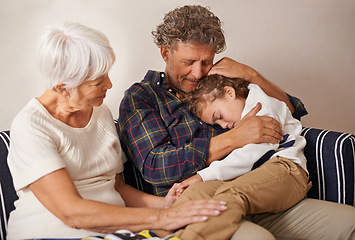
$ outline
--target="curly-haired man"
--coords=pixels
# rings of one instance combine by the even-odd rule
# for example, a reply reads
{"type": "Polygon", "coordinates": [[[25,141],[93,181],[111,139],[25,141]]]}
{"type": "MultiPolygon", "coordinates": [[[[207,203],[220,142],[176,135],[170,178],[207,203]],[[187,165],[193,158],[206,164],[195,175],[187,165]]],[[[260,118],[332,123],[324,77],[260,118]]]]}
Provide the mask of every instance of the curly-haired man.
{"type": "MultiPolygon", "coordinates": [[[[192,5],[177,8],[167,13],[162,22],[152,33],[156,44],[160,49],[161,55],[166,64],[165,72],[149,71],[141,82],[133,84],[126,92],[120,106],[118,130],[122,146],[128,158],[128,163],[133,163],[143,178],[143,187],[144,191],[158,195],[165,195],[173,184],[181,181],[191,176],[214,161],[219,161],[235,149],[240,148],[250,143],[277,143],[284,138],[280,125],[275,119],[264,116],[255,116],[262,106],[257,105],[241,120],[238,126],[228,131],[216,126],[212,126],[202,122],[188,110],[187,104],[182,101],[180,97],[183,93],[193,91],[201,78],[209,74],[219,74],[228,77],[238,77],[258,85],[265,93],[286,103],[294,117],[299,118],[307,113],[302,104],[298,99],[289,95],[269,81],[264,78],[252,68],[229,58],[224,58],[214,64],[215,54],[223,51],[226,47],[225,39],[220,19],[216,16],[206,7],[192,5]]],[[[329,239],[353,239],[348,237],[354,233],[354,224],[349,224],[355,220],[348,212],[348,206],[310,199],[305,199],[286,211],[278,214],[267,213],[255,216],[247,216],[235,233],[232,239],[273,239],[277,238],[314,239],[321,239],[325,236],[329,239]],[[322,219],[322,224],[317,220],[322,219]]]]}

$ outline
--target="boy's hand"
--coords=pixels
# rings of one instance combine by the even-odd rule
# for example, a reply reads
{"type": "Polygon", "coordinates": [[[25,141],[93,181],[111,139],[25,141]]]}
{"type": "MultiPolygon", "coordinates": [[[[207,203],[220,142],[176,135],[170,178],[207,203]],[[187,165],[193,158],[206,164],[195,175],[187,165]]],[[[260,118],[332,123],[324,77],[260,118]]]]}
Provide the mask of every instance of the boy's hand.
{"type": "Polygon", "coordinates": [[[180,184],[177,189],[176,194],[177,192],[177,196],[179,196],[184,192],[186,188],[195,183],[199,182],[203,182],[203,180],[199,174],[197,174],[185,180],[181,183],[180,184]]]}
{"type": "Polygon", "coordinates": [[[164,197],[162,203],[163,207],[161,208],[168,208],[172,206],[180,195],[176,194],[178,193],[178,189],[181,184],[182,183],[175,183],[169,190],[168,194],[164,197]]]}

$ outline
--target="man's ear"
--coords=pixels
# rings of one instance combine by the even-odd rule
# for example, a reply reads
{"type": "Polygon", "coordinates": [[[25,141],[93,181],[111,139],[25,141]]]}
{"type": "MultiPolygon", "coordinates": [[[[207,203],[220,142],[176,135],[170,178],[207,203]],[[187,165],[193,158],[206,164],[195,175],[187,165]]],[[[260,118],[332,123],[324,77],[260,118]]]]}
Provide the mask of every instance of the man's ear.
{"type": "Polygon", "coordinates": [[[237,98],[236,97],[235,89],[233,87],[229,86],[225,86],[224,89],[225,94],[233,99],[237,98]]]}
{"type": "Polygon", "coordinates": [[[161,54],[162,57],[165,62],[168,63],[170,56],[170,48],[167,46],[161,46],[160,50],[161,54]]]}

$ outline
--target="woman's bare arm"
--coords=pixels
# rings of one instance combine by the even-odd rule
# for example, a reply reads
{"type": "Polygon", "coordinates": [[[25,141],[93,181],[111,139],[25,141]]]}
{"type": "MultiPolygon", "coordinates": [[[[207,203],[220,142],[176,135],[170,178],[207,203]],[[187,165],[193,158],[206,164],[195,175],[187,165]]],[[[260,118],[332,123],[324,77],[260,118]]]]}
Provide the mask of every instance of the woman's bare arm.
{"type": "MultiPolygon", "coordinates": [[[[109,233],[121,229],[127,229],[135,232],[145,229],[156,229],[173,230],[195,222],[205,221],[207,216],[216,215],[215,210],[223,210],[221,203],[212,200],[190,201],[183,205],[166,209],[142,208],[122,207],[85,199],[81,197],[68,173],[65,169],[60,169],[49,174],[41,178],[30,185],[30,189],[41,203],[51,212],[67,225],[74,228],[104,233],[109,233]]],[[[131,190],[135,197],[142,197],[143,201],[137,200],[143,208],[145,200],[151,199],[145,194],[140,195],[138,190],[134,191],[131,190]]],[[[124,189],[121,191],[125,197],[127,190],[124,189]]]]}

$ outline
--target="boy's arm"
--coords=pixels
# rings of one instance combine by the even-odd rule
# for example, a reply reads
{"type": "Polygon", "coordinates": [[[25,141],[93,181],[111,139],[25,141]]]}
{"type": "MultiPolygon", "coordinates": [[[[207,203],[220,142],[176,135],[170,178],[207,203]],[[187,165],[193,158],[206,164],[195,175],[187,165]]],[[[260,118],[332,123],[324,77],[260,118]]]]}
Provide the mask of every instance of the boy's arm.
{"type": "Polygon", "coordinates": [[[273,154],[279,145],[277,144],[260,143],[262,144],[248,144],[242,148],[236,149],[223,159],[219,161],[215,161],[211,163],[209,167],[208,167],[197,172],[204,181],[215,180],[222,180],[224,181],[233,179],[238,177],[252,170],[254,165],[258,160],[264,156],[269,158],[273,154]]]}

